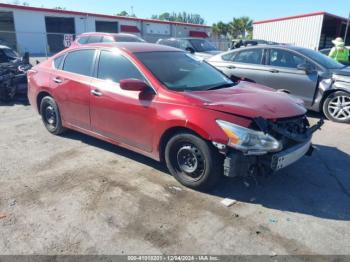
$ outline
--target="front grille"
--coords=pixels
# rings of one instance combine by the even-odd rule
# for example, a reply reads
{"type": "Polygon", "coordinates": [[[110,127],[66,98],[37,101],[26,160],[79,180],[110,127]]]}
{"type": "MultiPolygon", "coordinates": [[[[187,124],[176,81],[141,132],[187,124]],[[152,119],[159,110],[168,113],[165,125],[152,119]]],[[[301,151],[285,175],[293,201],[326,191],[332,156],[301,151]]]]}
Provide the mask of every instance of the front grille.
{"type": "Polygon", "coordinates": [[[302,116],[298,117],[283,119],[279,119],[273,123],[270,127],[270,131],[269,133],[277,139],[281,141],[284,149],[291,147],[299,143],[300,143],[299,139],[295,139],[307,134],[307,131],[310,126],[306,116],[302,116]]]}
{"type": "Polygon", "coordinates": [[[276,121],[268,120],[261,118],[255,118],[253,124],[252,128],[262,131],[271,135],[282,143],[284,149],[286,149],[300,143],[304,142],[311,137],[308,131],[310,127],[309,123],[305,115],[296,117],[289,118],[285,118],[277,119],[276,121]]]}

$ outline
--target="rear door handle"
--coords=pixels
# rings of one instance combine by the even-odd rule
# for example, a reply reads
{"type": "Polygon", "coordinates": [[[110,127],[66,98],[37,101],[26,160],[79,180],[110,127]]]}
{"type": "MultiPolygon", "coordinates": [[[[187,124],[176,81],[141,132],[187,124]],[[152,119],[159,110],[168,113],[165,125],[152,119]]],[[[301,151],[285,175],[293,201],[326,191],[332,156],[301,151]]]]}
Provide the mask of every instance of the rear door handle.
{"type": "Polygon", "coordinates": [[[228,68],[226,69],[235,69],[236,67],[232,65],[230,65],[226,67],[228,68]]]}
{"type": "Polygon", "coordinates": [[[91,90],[91,94],[95,96],[102,96],[103,95],[99,90],[95,89],[96,90],[91,90]]]}
{"type": "Polygon", "coordinates": [[[269,70],[269,72],[274,73],[279,73],[279,70],[274,69],[270,69],[272,70],[269,70]]]}
{"type": "Polygon", "coordinates": [[[59,84],[62,83],[62,79],[58,77],[57,77],[53,78],[53,80],[54,82],[59,84]]]}

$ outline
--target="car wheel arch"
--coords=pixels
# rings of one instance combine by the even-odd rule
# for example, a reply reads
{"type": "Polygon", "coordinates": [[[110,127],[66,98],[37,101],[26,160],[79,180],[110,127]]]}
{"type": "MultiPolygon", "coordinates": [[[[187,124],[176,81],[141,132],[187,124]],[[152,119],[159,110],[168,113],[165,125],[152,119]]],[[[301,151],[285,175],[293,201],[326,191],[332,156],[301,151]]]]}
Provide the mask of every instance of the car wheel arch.
{"type": "Polygon", "coordinates": [[[161,162],[164,162],[165,160],[165,148],[169,140],[174,136],[181,133],[189,133],[194,135],[207,141],[209,137],[199,133],[188,127],[182,126],[173,126],[164,131],[159,141],[158,150],[159,148],[159,158],[161,162]]]}

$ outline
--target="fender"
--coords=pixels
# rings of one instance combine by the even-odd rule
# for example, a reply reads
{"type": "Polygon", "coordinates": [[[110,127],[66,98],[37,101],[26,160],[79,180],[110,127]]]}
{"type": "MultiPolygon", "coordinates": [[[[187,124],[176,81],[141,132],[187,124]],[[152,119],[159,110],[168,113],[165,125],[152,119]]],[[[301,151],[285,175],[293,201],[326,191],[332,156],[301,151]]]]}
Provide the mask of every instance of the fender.
{"type": "Polygon", "coordinates": [[[332,86],[332,89],[339,91],[344,91],[350,93],[350,82],[338,81],[337,79],[332,86]]]}

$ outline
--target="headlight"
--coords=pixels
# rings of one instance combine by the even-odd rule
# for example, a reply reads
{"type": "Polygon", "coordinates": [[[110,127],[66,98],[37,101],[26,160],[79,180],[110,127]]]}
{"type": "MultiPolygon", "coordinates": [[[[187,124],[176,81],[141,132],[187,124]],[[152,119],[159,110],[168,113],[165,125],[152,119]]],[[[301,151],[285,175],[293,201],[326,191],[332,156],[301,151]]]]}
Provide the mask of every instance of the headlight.
{"type": "Polygon", "coordinates": [[[263,154],[268,152],[272,152],[281,150],[281,144],[273,137],[269,135],[262,132],[253,130],[222,120],[216,120],[217,123],[229,138],[228,146],[235,148],[249,154],[263,154]]]}

